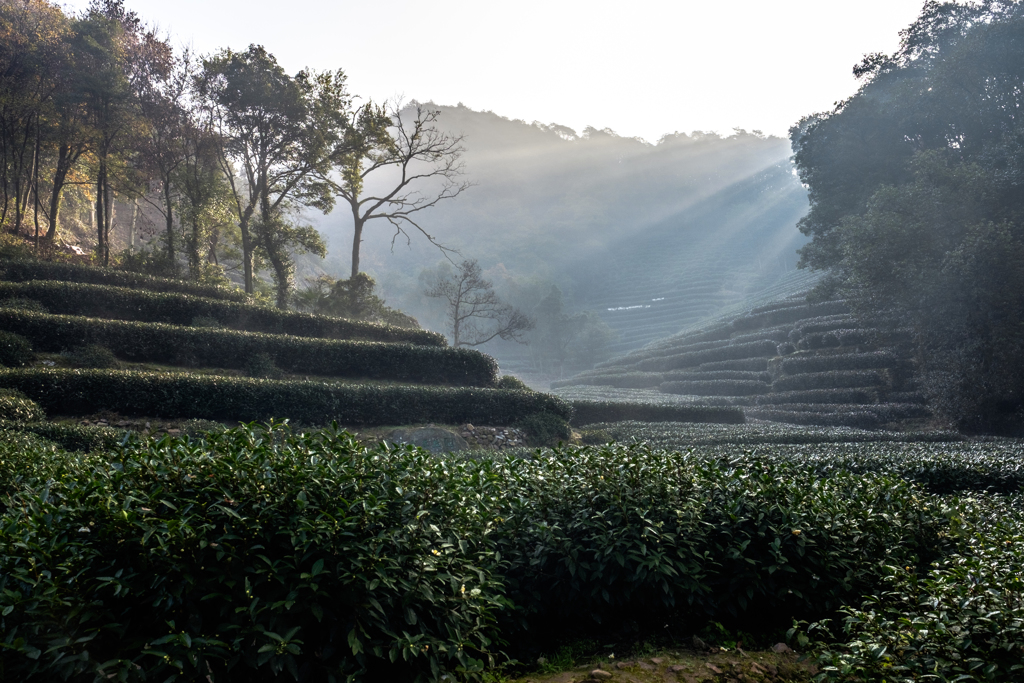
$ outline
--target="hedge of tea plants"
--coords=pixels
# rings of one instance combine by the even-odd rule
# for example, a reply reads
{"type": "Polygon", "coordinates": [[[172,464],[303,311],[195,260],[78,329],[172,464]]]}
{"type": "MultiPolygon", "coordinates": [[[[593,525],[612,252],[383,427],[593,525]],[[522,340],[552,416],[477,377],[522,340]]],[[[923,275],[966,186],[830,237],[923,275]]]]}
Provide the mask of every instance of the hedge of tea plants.
{"type": "Polygon", "coordinates": [[[236,287],[211,285],[200,285],[176,279],[166,278],[77,264],[14,260],[1,260],[0,265],[0,280],[12,282],[27,282],[39,280],[54,280],[101,285],[108,285],[159,292],[173,292],[208,298],[239,302],[247,302],[248,296],[244,291],[236,287]]]}
{"type": "Polygon", "coordinates": [[[285,417],[304,424],[323,425],[335,420],[348,425],[394,425],[436,422],[446,424],[476,423],[480,424],[509,425],[537,412],[548,412],[568,421],[573,408],[561,399],[538,392],[461,387],[435,387],[358,384],[346,385],[307,381],[285,381],[221,376],[104,370],[33,369],[29,370],[0,370],[0,386],[17,390],[38,403],[51,416],[74,416],[109,411],[123,415],[168,418],[195,418],[230,421],[251,421],[285,417]]]}
{"type": "Polygon", "coordinates": [[[572,425],[586,425],[599,422],[615,422],[633,420],[652,422],[663,422],[739,424],[744,422],[745,418],[742,409],[734,407],[694,405],[661,405],[631,402],[572,400],[573,414],[572,425]]]}
{"type": "Polygon", "coordinates": [[[660,629],[667,619],[695,625],[710,619],[771,631],[790,618],[818,618],[879,589],[885,566],[927,567],[947,523],[940,504],[911,484],[883,474],[835,473],[824,479],[797,465],[778,462],[729,467],[685,454],[655,451],[643,445],[556,449],[543,458],[475,461],[414,450],[365,449],[335,428],[298,435],[281,426],[247,427],[213,433],[197,441],[181,438],[130,442],[111,451],[72,455],[23,435],[0,438],[0,636],[3,680],[46,681],[63,679],[261,681],[283,674],[302,680],[439,680],[449,670],[471,675],[536,639],[548,639],[569,622],[575,629],[631,619],[643,629],[660,629]]]}
{"type": "Polygon", "coordinates": [[[384,324],[350,320],[201,297],[182,293],[154,292],[120,287],[50,281],[19,283],[0,282],[0,307],[4,300],[29,299],[39,302],[50,313],[146,322],[157,322],[191,326],[199,320],[208,326],[211,321],[226,328],[245,331],[336,339],[357,339],[387,342],[405,342],[419,345],[446,346],[447,342],[443,335],[425,330],[400,328],[384,324]]]}
{"type": "Polygon", "coordinates": [[[31,341],[36,351],[60,352],[87,345],[100,345],[124,360],[190,366],[243,369],[259,354],[268,354],[277,366],[286,371],[331,376],[476,386],[491,386],[497,381],[498,368],[494,359],[476,350],[352,340],[319,339],[208,328],[44,314],[0,308],[0,327],[20,335],[31,341]]]}

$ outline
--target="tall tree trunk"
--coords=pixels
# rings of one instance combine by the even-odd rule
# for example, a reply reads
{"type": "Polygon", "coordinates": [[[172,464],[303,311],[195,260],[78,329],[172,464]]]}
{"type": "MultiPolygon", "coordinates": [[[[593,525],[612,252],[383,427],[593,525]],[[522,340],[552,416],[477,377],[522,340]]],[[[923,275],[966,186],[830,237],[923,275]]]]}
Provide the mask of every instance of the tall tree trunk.
{"type": "Polygon", "coordinates": [[[171,193],[171,184],[165,177],[163,182],[164,194],[166,226],[167,254],[169,266],[173,274],[177,273],[175,254],[174,236],[173,215],[173,205],[171,193]]]}
{"type": "Polygon", "coordinates": [[[107,212],[106,207],[106,158],[101,154],[99,158],[99,166],[97,171],[96,188],[95,213],[97,234],[97,257],[101,264],[106,265],[109,257],[109,248],[106,241],[108,234],[105,228],[107,212]]]}
{"type": "Polygon", "coordinates": [[[354,231],[352,253],[351,278],[355,278],[359,272],[360,261],[359,257],[360,251],[361,239],[364,223],[358,213],[358,208],[353,209],[354,227],[354,231]]]}
{"type": "Polygon", "coordinates": [[[129,225],[129,246],[128,244],[129,254],[134,254],[135,238],[137,217],[139,212],[139,201],[137,196],[133,200],[132,216],[129,225]]]}
{"type": "Polygon", "coordinates": [[[50,208],[47,231],[45,237],[46,241],[53,241],[55,238],[61,204],[63,189],[70,166],[71,149],[69,145],[61,144],[58,150],[58,158],[54,173],[50,199],[50,208]]]}
{"type": "Polygon", "coordinates": [[[246,214],[239,223],[242,238],[244,287],[247,294],[254,294],[253,261],[253,243],[251,233],[249,228],[250,216],[246,214]]]}
{"type": "Polygon", "coordinates": [[[40,203],[39,190],[39,163],[38,163],[40,151],[40,129],[38,123],[38,116],[37,114],[36,139],[34,152],[33,167],[34,171],[33,176],[33,209],[34,231],[34,244],[37,251],[39,247],[39,234],[40,230],[39,219],[39,207],[40,203]]]}

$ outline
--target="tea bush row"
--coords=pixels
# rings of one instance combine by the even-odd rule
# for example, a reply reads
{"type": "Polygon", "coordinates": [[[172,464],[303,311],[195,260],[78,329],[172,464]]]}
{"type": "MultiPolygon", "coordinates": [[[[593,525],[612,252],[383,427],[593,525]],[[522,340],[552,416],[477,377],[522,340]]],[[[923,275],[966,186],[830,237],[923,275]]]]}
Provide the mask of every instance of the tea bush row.
{"type": "Polygon", "coordinates": [[[955,549],[923,572],[916,567],[893,565],[886,567],[886,585],[856,608],[845,608],[840,643],[828,645],[818,660],[825,680],[885,680],[897,683],[925,680],[956,681],[1016,682],[1024,678],[1024,583],[1020,571],[1024,554],[1024,510],[1020,496],[1011,497],[966,497],[949,502],[944,512],[951,519],[950,536],[955,549]]]}
{"type": "Polygon", "coordinates": [[[769,341],[760,341],[751,343],[722,346],[701,351],[663,356],[642,361],[636,364],[637,369],[643,371],[654,371],[661,372],[698,366],[704,363],[728,360],[747,359],[753,357],[772,357],[776,355],[776,344],[769,341]]]}
{"type": "Polygon", "coordinates": [[[491,357],[471,349],[347,340],[318,339],[227,330],[44,314],[0,308],[0,326],[31,340],[36,350],[56,352],[88,345],[101,345],[123,360],[201,367],[245,369],[257,354],[268,354],[277,366],[286,371],[342,377],[354,377],[400,381],[482,386],[493,385],[497,378],[497,364],[491,357]]]}
{"type": "Polygon", "coordinates": [[[408,424],[435,422],[447,424],[475,423],[507,426],[536,412],[549,412],[568,420],[573,412],[570,404],[544,393],[462,387],[458,388],[360,384],[342,385],[310,381],[283,381],[219,376],[102,370],[33,369],[0,371],[0,386],[18,390],[41,405],[51,415],[80,415],[112,410],[122,415],[176,418],[196,418],[230,421],[249,421],[288,418],[304,424],[328,424],[333,420],[352,425],[408,424]]]}
{"type": "Polygon", "coordinates": [[[0,306],[3,299],[30,298],[39,302],[51,313],[181,325],[191,325],[197,321],[208,327],[211,321],[230,329],[307,337],[342,339],[358,339],[387,342],[406,342],[419,345],[446,346],[447,342],[443,335],[425,330],[400,328],[383,324],[357,321],[200,297],[186,294],[154,292],[110,286],[49,281],[20,283],[0,282],[0,306]]]}
{"type": "Polygon", "coordinates": [[[733,424],[744,423],[744,415],[742,409],[733,407],[718,407],[694,405],[657,405],[629,402],[572,400],[574,415],[572,421],[573,425],[585,425],[598,422],[614,422],[632,420],[651,422],[691,422],[733,424]]]}
{"type": "Polygon", "coordinates": [[[674,381],[664,382],[659,385],[659,390],[665,393],[705,396],[753,396],[768,393],[771,389],[771,385],[762,381],[732,380],[724,379],[720,380],[694,381],[674,381]]]}
{"type": "Polygon", "coordinates": [[[781,392],[800,390],[820,390],[849,388],[872,387],[886,384],[887,378],[882,372],[875,370],[852,370],[850,371],[832,371],[782,376],[775,380],[772,386],[774,391],[781,392]]]}
{"type": "Polygon", "coordinates": [[[308,680],[439,680],[448,671],[474,673],[569,624],[598,628],[617,619],[634,620],[642,630],[660,629],[667,618],[693,625],[709,619],[742,624],[746,630],[773,629],[790,618],[817,618],[877,589],[883,565],[926,567],[946,522],[934,501],[905,482],[879,475],[836,474],[823,480],[796,466],[729,468],[639,446],[555,449],[545,459],[478,461],[409,450],[365,449],[334,429],[299,435],[275,425],[268,429],[247,427],[210,434],[202,442],[176,438],[129,443],[111,452],[70,455],[20,436],[14,448],[0,442],[0,633],[4,679],[30,681],[96,677],[129,680],[270,680],[281,673],[308,680]]]}
{"type": "Polygon", "coordinates": [[[0,261],[0,280],[12,282],[25,282],[39,280],[54,280],[101,285],[109,285],[158,292],[172,292],[213,299],[240,302],[247,302],[248,296],[243,290],[236,287],[211,285],[200,285],[179,280],[77,264],[11,260],[0,261]]]}
{"type": "Polygon", "coordinates": [[[802,356],[790,357],[772,361],[785,374],[797,374],[852,370],[872,370],[898,367],[904,363],[892,351],[876,351],[876,352],[802,356]]]}
{"type": "Polygon", "coordinates": [[[856,405],[845,405],[841,411],[803,411],[756,408],[748,412],[749,418],[778,422],[782,422],[795,425],[838,426],[853,427],[863,429],[872,429],[881,426],[885,421],[875,412],[856,405]]]}
{"type": "Polygon", "coordinates": [[[18,423],[39,421],[45,417],[45,413],[38,404],[17,391],[0,389],[0,422],[11,422],[18,423]]]}
{"type": "Polygon", "coordinates": [[[760,405],[780,405],[796,403],[861,404],[868,404],[876,402],[879,397],[879,393],[876,389],[860,387],[862,388],[834,388],[776,392],[755,398],[755,404],[760,405]]]}
{"type": "Polygon", "coordinates": [[[734,370],[713,370],[707,371],[699,369],[668,372],[663,374],[664,381],[696,381],[719,380],[741,380],[771,383],[771,375],[765,372],[734,370]]]}

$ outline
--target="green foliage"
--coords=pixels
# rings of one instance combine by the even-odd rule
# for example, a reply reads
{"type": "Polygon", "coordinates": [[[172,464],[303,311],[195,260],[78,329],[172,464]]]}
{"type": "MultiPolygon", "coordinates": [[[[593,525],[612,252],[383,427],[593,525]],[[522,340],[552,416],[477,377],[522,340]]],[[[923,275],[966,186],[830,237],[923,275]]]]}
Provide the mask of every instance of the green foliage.
{"type": "Polygon", "coordinates": [[[0,389],[0,422],[7,423],[11,422],[20,423],[40,421],[45,418],[45,414],[38,404],[17,391],[0,389]]]}
{"type": "Polygon", "coordinates": [[[8,308],[39,313],[49,313],[48,309],[41,303],[33,299],[25,297],[11,297],[0,301],[0,308],[8,308]]]}
{"type": "Polygon", "coordinates": [[[221,368],[248,369],[249,363],[259,354],[269,355],[278,367],[286,371],[334,376],[479,386],[492,386],[498,372],[493,358],[473,350],[434,346],[309,338],[218,329],[40,314],[0,309],[0,325],[33,340],[40,350],[56,352],[84,344],[98,344],[108,348],[126,361],[153,362],[221,368]]]}
{"type": "Polygon", "coordinates": [[[123,430],[107,427],[79,425],[60,422],[32,422],[30,423],[17,425],[16,429],[20,432],[31,434],[57,445],[66,451],[87,453],[99,451],[108,451],[117,447],[124,441],[127,433],[123,430]]]}
{"type": "Polygon", "coordinates": [[[298,292],[295,296],[295,303],[302,309],[311,313],[379,323],[407,329],[419,329],[419,324],[414,318],[386,306],[385,301],[375,294],[376,283],[372,277],[364,273],[359,273],[351,278],[337,280],[328,276],[322,276],[311,281],[305,290],[298,292]]]}
{"type": "Polygon", "coordinates": [[[574,412],[572,423],[578,425],[584,425],[601,422],[616,422],[632,420],[650,422],[691,422],[736,424],[743,423],[745,419],[742,408],[698,405],[658,405],[642,403],[605,401],[593,401],[576,399],[572,401],[574,412]]]}
{"type": "Polygon", "coordinates": [[[570,405],[543,393],[460,387],[447,388],[392,385],[338,385],[307,381],[280,381],[198,375],[99,370],[34,369],[0,371],[0,386],[17,389],[40,404],[49,414],[78,415],[109,411],[124,415],[242,421],[288,418],[304,424],[328,424],[333,420],[352,425],[412,424],[423,423],[459,424],[469,422],[480,424],[509,425],[535,412],[549,412],[566,419],[572,414],[570,405]]]}
{"type": "MultiPolygon", "coordinates": [[[[1018,84],[1024,72],[1016,42],[1024,25],[1024,6],[1018,3],[928,3],[917,21],[903,33],[902,45],[893,55],[870,55],[857,69],[864,82],[859,92],[828,113],[809,117],[791,131],[796,165],[811,194],[811,208],[800,228],[814,240],[801,251],[803,264],[830,272],[820,294],[853,294],[865,311],[885,314],[898,324],[912,329],[935,409],[951,424],[968,431],[1018,432],[1024,410],[1024,347],[1019,330],[1024,321],[1024,226],[1021,220],[1024,159],[1020,119],[1015,113],[1024,103],[1018,84]]],[[[849,343],[839,336],[818,341],[849,343]]]]}
{"type": "Polygon", "coordinates": [[[75,367],[83,368],[102,369],[111,369],[119,367],[120,364],[113,352],[105,346],[98,344],[84,344],[86,345],[76,347],[67,353],[67,357],[71,360],[75,367]]]}
{"type": "Polygon", "coordinates": [[[604,430],[598,429],[582,429],[579,431],[581,440],[584,445],[603,445],[615,441],[610,433],[604,430]]]}
{"type": "Polygon", "coordinates": [[[0,538],[0,627],[7,652],[3,658],[4,676],[29,681],[76,675],[130,676],[260,680],[289,671],[320,679],[351,675],[353,680],[435,680],[459,668],[471,673],[500,657],[501,640],[518,649],[533,640],[547,643],[566,623],[595,626],[612,620],[635,620],[641,629],[661,629],[666,619],[764,632],[790,617],[818,617],[880,587],[885,565],[925,567],[947,520],[937,502],[905,482],[880,474],[835,472],[824,479],[795,463],[756,460],[727,468],[692,454],[659,452],[642,445],[559,449],[537,459],[476,460],[434,455],[412,448],[366,450],[335,429],[300,435],[279,426],[247,427],[209,434],[202,443],[176,438],[128,442],[108,452],[71,456],[19,434],[0,438],[0,538]]]}
{"type": "Polygon", "coordinates": [[[843,637],[847,642],[829,646],[818,659],[825,678],[832,680],[887,680],[900,683],[924,679],[1004,682],[1019,681],[1024,673],[1024,628],[1024,582],[1021,578],[1021,541],[1024,536],[1024,512],[1019,495],[1011,498],[989,497],[969,497],[951,500],[943,512],[950,520],[950,537],[954,550],[926,569],[892,564],[885,567],[885,588],[869,597],[859,608],[844,608],[843,637]]]}
{"type": "Polygon", "coordinates": [[[16,333],[0,329],[0,366],[13,367],[19,367],[29,364],[34,358],[32,344],[28,339],[16,333]]]}
{"type": "Polygon", "coordinates": [[[303,313],[282,311],[267,307],[204,298],[183,294],[149,292],[109,286],[44,281],[23,283],[0,283],[0,296],[30,296],[43,302],[52,313],[149,322],[160,322],[188,326],[198,318],[216,320],[221,326],[237,330],[338,339],[362,339],[385,342],[405,342],[420,345],[447,346],[443,335],[422,330],[401,329],[383,324],[347,320],[303,313]]]}
{"type": "Polygon", "coordinates": [[[267,353],[261,352],[253,355],[246,360],[245,369],[247,375],[255,378],[280,379],[283,373],[276,365],[272,356],[267,353]]]}
{"type": "Polygon", "coordinates": [[[526,416],[517,421],[514,426],[524,431],[527,435],[532,446],[553,446],[560,443],[569,441],[572,435],[572,431],[565,417],[557,414],[546,412],[538,412],[526,416]]]}
{"type": "Polygon", "coordinates": [[[499,376],[494,387],[501,389],[525,391],[533,391],[526,383],[513,375],[506,375],[499,376]]]}
{"type": "Polygon", "coordinates": [[[465,497],[501,498],[501,479],[471,463],[440,461],[426,452],[363,450],[344,432],[329,431],[299,437],[277,426],[269,430],[250,427],[207,436],[206,443],[169,439],[130,444],[104,456],[70,457],[60,452],[3,452],[3,474],[0,489],[18,502],[4,510],[0,544],[0,623],[5,641],[4,677],[24,681],[100,675],[139,679],[269,680],[281,674],[323,680],[378,680],[386,664],[394,680],[436,680],[444,670],[479,671],[496,656],[494,614],[506,607],[492,532],[495,524],[488,504],[465,506],[465,497]],[[45,555],[48,569],[43,577],[33,567],[45,555]]]}
{"type": "Polygon", "coordinates": [[[755,380],[719,379],[710,379],[706,380],[674,381],[663,382],[658,386],[659,390],[666,393],[705,396],[748,396],[766,394],[771,390],[771,385],[766,382],[755,380]]]}
{"type": "Polygon", "coordinates": [[[181,428],[182,434],[192,438],[200,438],[211,432],[218,433],[226,429],[223,423],[210,420],[198,419],[190,419],[183,423],[181,428]]]}
{"type": "Polygon", "coordinates": [[[155,292],[178,293],[204,298],[238,302],[246,302],[246,294],[236,287],[197,285],[180,280],[156,277],[135,273],[78,264],[47,262],[31,260],[2,260],[0,264],[0,279],[11,282],[26,282],[36,280],[49,280],[121,287],[155,292]]]}

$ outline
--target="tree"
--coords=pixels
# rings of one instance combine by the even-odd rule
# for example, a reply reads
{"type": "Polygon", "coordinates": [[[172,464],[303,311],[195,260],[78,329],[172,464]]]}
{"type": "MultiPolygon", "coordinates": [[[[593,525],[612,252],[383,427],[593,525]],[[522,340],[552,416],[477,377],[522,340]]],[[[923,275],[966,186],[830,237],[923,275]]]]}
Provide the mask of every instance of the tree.
{"type": "Polygon", "coordinates": [[[341,180],[335,183],[336,194],[348,204],[353,219],[352,278],[359,274],[359,255],[364,227],[369,221],[381,219],[390,223],[395,229],[394,241],[400,234],[411,240],[406,228],[414,228],[432,244],[446,251],[417,221],[416,214],[446,199],[452,199],[470,186],[462,180],[462,136],[449,134],[439,129],[437,123],[439,113],[415,102],[409,111],[397,105],[388,110],[370,102],[358,110],[335,159],[341,180]],[[367,183],[380,178],[383,189],[365,197],[364,192],[367,183]]]}
{"type": "Polygon", "coordinates": [[[428,297],[443,299],[447,304],[447,314],[454,346],[478,346],[496,338],[524,343],[523,334],[534,327],[534,323],[523,311],[501,301],[494,291],[491,282],[483,278],[481,268],[476,260],[466,260],[458,264],[456,271],[438,275],[425,293],[428,297]]]}
{"type": "Polygon", "coordinates": [[[979,4],[928,3],[917,21],[904,32],[900,49],[894,55],[869,55],[854,71],[864,82],[857,94],[830,112],[809,117],[791,131],[797,168],[810,193],[811,209],[799,227],[814,239],[801,251],[802,265],[829,272],[818,294],[840,293],[854,298],[865,314],[886,316],[913,329],[935,408],[952,423],[969,430],[1020,428],[1024,411],[1024,195],[1024,128],[1018,112],[1024,107],[1024,54],[1018,45],[1024,30],[1024,3],[998,0],[979,4]]]}
{"type": "Polygon", "coordinates": [[[383,323],[417,330],[420,326],[415,318],[387,306],[385,301],[375,293],[376,283],[372,277],[364,273],[359,273],[355,278],[337,280],[329,276],[324,275],[309,281],[307,287],[296,295],[296,302],[299,308],[314,313],[323,314],[351,319],[383,323]]]}
{"type": "Polygon", "coordinates": [[[199,90],[208,102],[215,126],[223,141],[220,158],[234,201],[235,212],[242,239],[244,284],[247,292],[254,292],[253,254],[261,248],[274,268],[278,307],[286,307],[293,265],[287,249],[297,246],[319,252],[324,249],[314,230],[292,226],[286,218],[295,204],[314,207],[328,213],[334,204],[327,175],[348,123],[349,101],[343,72],[321,73],[302,71],[292,77],[285,73],[273,56],[261,46],[252,45],[244,52],[224,51],[205,61],[199,90]]]}
{"type": "Polygon", "coordinates": [[[571,314],[566,312],[561,290],[553,284],[546,295],[541,298],[534,308],[536,327],[530,339],[531,352],[543,371],[563,377],[566,364],[577,367],[588,368],[599,360],[614,335],[610,327],[593,311],[584,311],[571,314]]]}

